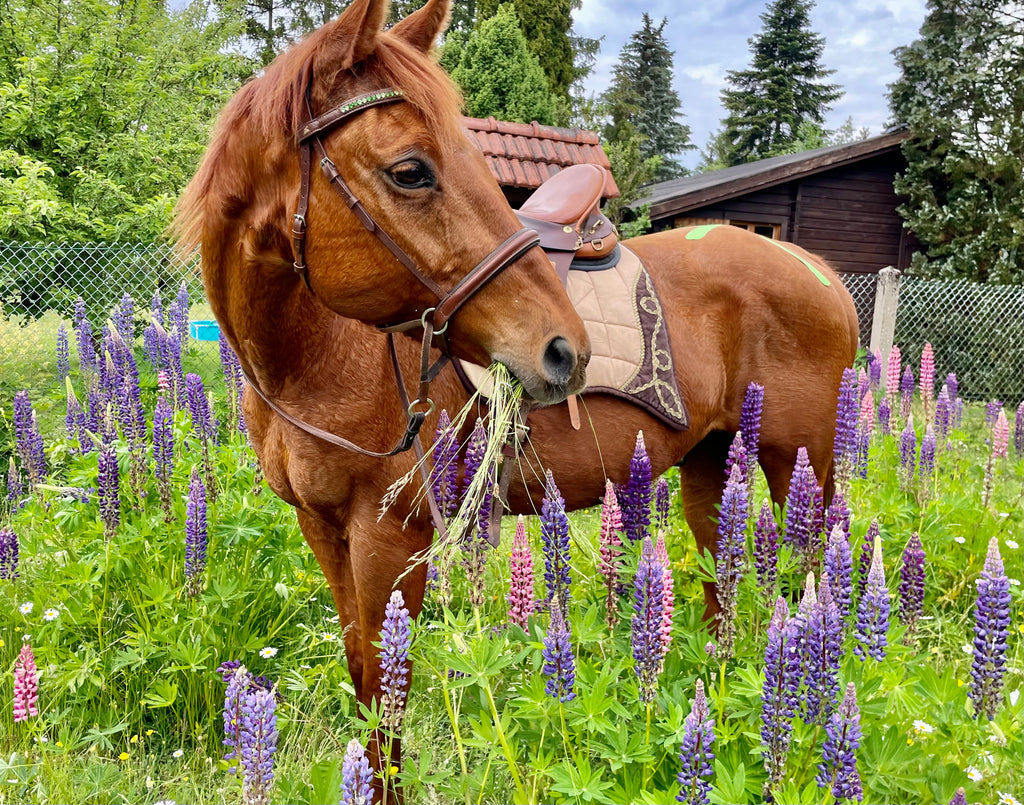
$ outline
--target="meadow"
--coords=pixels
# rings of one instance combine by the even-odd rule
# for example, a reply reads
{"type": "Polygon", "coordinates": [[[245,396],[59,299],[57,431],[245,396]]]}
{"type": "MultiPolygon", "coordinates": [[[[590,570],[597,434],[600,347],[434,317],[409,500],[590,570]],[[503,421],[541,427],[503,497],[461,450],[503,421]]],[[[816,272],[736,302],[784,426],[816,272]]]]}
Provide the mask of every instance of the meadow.
{"type": "MultiPolygon", "coordinates": [[[[269,802],[324,803],[341,799],[342,759],[352,738],[365,745],[381,713],[359,708],[348,676],[340,626],[322,573],[297,528],[293,511],[267,490],[238,416],[236,373],[209,369],[210,346],[174,337],[174,320],[188,315],[188,304],[166,311],[166,330],[146,332],[150,311],[114,311],[97,363],[81,367],[80,322],[64,322],[70,344],[65,357],[54,319],[0,327],[4,367],[0,451],[11,491],[0,511],[0,525],[17,543],[16,563],[0,548],[0,803],[213,803],[251,800],[224,754],[225,662],[238,661],[275,690],[277,740],[269,802]],[[39,678],[35,713],[15,721],[16,674],[24,644],[30,646],[39,678]],[[40,439],[25,438],[15,410],[28,402],[40,439]],[[35,390],[17,405],[13,398],[23,386],[35,390]],[[79,405],[65,425],[69,393],[79,405]],[[204,487],[203,506],[197,506],[196,479],[204,487]]],[[[757,571],[755,524],[767,487],[756,469],[750,477],[735,595],[735,636],[731,650],[707,628],[701,582],[723,572],[710,557],[697,555],[674,493],[665,516],[649,510],[652,537],[664,535],[674,603],[660,668],[637,675],[635,583],[644,544],[623,534],[614,580],[602,572],[602,508],[570,514],[565,619],[573,665],[571,696],[551,696],[544,638],[551,644],[541,516],[524,521],[532,562],[532,611],[523,626],[510,623],[510,586],[514,571],[522,578],[522,547],[512,568],[514,520],[506,518],[501,546],[484,554],[483,586],[470,560],[442,566],[412,631],[413,680],[401,729],[403,765],[386,771],[414,803],[568,802],[672,803],[680,793],[680,755],[700,683],[714,735],[705,779],[711,803],[762,803],[768,778],[763,751],[766,652],[777,593],[796,617],[808,559],[787,539],[785,513],[772,513],[782,537],[769,590],[757,571]]],[[[967,803],[1014,803],[1024,799],[1021,690],[1024,667],[1020,540],[1024,539],[1024,433],[1014,400],[1004,410],[1013,426],[1006,456],[1001,455],[995,406],[969,401],[937,443],[933,469],[921,471],[919,453],[937,403],[915,391],[903,417],[896,397],[889,433],[874,424],[862,474],[854,473],[847,490],[854,591],[842,632],[830,712],[852,682],[862,735],[854,752],[865,803],[947,803],[963,788],[967,803]],[[1010,623],[1004,666],[990,719],[972,696],[977,587],[993,538],[1009,579],[1010,623]],[[877,524],[889,617],[883,625],[884,656],[858,656],[858,611],[874,543],[864,537],[877,524]],[[916,533],[925,555],[923,606],[910,627],[902,616],[904,552],[916,533]],[[913,464],[906,460],[908,419],[915,440],[913,464]]],[[[801,703],[784,727],[790,744],[770,790],[777,803],[832,803],[831,789],[816,782],[830,729],[801,703]]],[[[885,398],[884,388],[870,388],[871,407],[885,398]]],[[[679,482],[672,471],[665,477],[671,494],[679,482]]]]}

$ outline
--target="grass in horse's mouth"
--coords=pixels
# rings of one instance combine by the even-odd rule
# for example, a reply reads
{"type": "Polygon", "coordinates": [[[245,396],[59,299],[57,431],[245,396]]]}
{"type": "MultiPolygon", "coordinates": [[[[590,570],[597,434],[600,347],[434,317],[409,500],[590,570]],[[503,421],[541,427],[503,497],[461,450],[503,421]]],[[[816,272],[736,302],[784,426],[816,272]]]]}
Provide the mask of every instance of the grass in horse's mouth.
{"type": "MultiPolygon", "coordinates": [[[[520,382],[504,364],[495,362],[488,367],[491,387],[484,424],[487,436],[486,448],[481,464],[454,515],[447,524],[447,537],[435,539],[429,549],[416,556],[416,563],[433,559],[441,572],[445,570],[477,525],[481,508],[488,493],[492,492],[497,482],[503,448],[517,427],[524,390],[520,382]]],[[[438,440],[425,449],[425,457],[389,487],[382,501],[379,518],[383,516],[405,487],[420,475],[420,464],[433,455],[438,440]]],[[[477,390],[460,411],[451,416],[453,433],[459,433],[463,428],[471,412],[478,407],[480,394],[477,390]]],[[[426,490],[421,487],[417,493],[415,504],[425,503],[426,490]]]]}

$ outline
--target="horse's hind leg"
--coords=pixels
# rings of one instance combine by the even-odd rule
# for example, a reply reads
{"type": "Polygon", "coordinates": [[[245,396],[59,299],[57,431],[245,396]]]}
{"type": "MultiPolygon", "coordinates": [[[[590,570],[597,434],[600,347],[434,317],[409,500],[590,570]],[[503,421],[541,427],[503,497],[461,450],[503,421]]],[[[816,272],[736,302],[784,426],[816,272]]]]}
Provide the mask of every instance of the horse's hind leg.
{"type": "MultiPolygon", "coordinates": [[[[698,552],[709,550],[713,555],[717,554],[717,506],[720,504],[726,481],[725,471],[728,452],[733,436],[723,431],[712,431],[688,453],[680,466],[681,493],[685,518],[694,535],[698,552]]],[[[720,611],[714,583],[704,581],[705,619],[711,621],[720,611]]]]}

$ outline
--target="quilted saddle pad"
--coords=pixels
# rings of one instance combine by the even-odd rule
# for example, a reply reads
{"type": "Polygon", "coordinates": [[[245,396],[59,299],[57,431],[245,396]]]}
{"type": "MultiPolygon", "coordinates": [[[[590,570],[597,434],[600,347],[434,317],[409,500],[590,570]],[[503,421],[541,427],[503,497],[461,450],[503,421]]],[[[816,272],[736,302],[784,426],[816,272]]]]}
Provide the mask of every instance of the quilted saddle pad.
{"type": "MultiPolygon", "coordinates": [[[[676,380],[666,318],[651,277],[636,254],[621,245],[621,256],[616,265],[600,270],[569,270],[566,288],[569,297],[583,320],[591,342],[592,352],[584,395],[597,392],[611,394],[638,405],[670,426],[682,430],[688,427],[688,415],[676,380]]],[[[477,388],[486,396],[489,379],[485,368],[460,361],[461,371],[472,387],[477,388]]]]}

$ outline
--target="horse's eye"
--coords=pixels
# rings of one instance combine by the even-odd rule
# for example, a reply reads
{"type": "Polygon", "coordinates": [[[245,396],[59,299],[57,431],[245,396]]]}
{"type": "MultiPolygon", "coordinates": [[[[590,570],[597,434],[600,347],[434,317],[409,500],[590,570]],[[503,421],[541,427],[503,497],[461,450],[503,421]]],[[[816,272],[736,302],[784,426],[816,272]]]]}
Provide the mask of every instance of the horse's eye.
{"type": "Polygon", "coordinates": [[[391,168],[389,174],[396,185],[404,189],[415,189],[433,187],[435,183],[434,174],[428,166],[417,160],[407,160],[391,168]]]}

